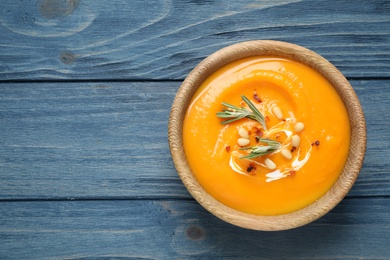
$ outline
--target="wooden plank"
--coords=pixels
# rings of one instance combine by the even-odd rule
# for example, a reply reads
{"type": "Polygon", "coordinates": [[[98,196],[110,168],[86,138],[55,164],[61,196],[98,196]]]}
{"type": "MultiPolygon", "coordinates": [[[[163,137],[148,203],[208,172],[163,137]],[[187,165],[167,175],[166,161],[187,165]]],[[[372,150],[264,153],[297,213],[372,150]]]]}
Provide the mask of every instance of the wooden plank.
{"type": "Polygon", "coordinates": [[[198,258],[213,259],[217,257],[221,259],[349,259],[387,259],[390,254],[389,240],[390,234],[390,198],[367,199],[346,199],[331,212],[312,224],[292,230],[279,232],[261,232],[242,229],[223,222],[210,214],[193,201],[127,201],[123,200],[109,201],[58,201],[24,202],[0,202],[0,259],[87,259],[99,257],[150,259],[198,258]]]}
{"type": "MultiPolygon", "coordinates": [[[[167,124],[171,104],[180,82],[150,82],[124,83],[34,83],[0,84],[0,199],[17,199],[116,198],[190,198],[176,172],[170,156],[167,138],[167,124]]],[[[388,173],[390,148],[389,121],[383,117],[390,113],[390,80],[385,80],[371,81],[351,81],[364,107],[368,128],[368,148],[363,168],[356,184],[349,195],[354,196],[390,196],[390,177],[388,173]]]]}
{"type": "Polygon", "coordinates": [[[31,198],[96,197],[147,196],[153,197],[162,195],[157,186],[165,186],[165,195],[179,197],[188,196],[174,169],[167,143],[167,125],[170,107],[179,83],[128,83],[104,85],[91,83],[75,84],[9,84],[1,86],[0,131],[1,149],[0,198],[31,198]]]}
{"type": "Polygon", "coordinates": [[[302,45],[319,53],[336,65],[348,77],[390,77],[390,5],[385,1],[380,0],[364,1],[327,1],[293,0],[271,1],[243,1],[227,0],[222,5],[219,1],[141,0],[126,1],[122,0],[49,1],[45,0],[32,1],[12,0],[0,2],[0,46],[2,50],[0,54],[0,80],[75,79],[182,79],[201,60],[218,49],[237,42],[256,39],[270,39],[286,41],[302,45]]]}
{"type": "Polygon", "coordinates": [[[380,195],[377,191],[381,190],[388,195],[390,190],[389,188],[390,182],[385,180],[390,168],[390,162],[386,158],[390,153],[390,124],[384,119],[389,112],[390,114],[390,102],[388,97],[390,96],[390,81],[351,81],[351,84],[354,88],[361,102],[365,115],[367,127],[367,149],[362,171],[350,195],[357,195],[363,192],[364,196],[375,195],[380,195]]]}

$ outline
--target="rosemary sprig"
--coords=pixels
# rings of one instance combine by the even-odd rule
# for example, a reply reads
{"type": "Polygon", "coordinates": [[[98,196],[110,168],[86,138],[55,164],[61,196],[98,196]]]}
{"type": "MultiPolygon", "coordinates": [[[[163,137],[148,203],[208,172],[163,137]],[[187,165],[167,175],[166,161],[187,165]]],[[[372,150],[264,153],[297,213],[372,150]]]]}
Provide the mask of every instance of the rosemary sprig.
{"type": "Polygon", "coordinates": [[[221,122],[221,124],[227,124],[246,117],[257,121],[261,124],[264,130],[267,130],[264,117],[261,113],[253,104],[248,98],[243,95],[241,96],[243,100],[246,104],[247,104],[251,111],[247,110],[246,108],[240,107],[235,106],[224,102],[221,104],[228,108],[216,114],[218,118],[231,118],[221,122]]]}
{"type": "Polygon", "coordinates": [[[278,142],[270,139],[264,138],[259,138],[259,141],[268,144],[266,145],[254,146],[250,147],[240,148],[240,150],[251,150],[251,152],[247,155],[240,157],[240,159],[245,159],[243,158],[250,159],[268,154],[269,154],[275,151],[280,148],[281,144],[278,142]]]}

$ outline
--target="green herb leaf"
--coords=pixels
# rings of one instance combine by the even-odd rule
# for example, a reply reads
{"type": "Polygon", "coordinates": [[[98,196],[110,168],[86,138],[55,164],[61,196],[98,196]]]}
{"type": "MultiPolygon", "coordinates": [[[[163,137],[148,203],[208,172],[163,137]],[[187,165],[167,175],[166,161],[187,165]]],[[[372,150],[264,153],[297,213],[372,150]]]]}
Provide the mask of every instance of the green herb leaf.
{"type": "Polygon", "coordinates": [[[253,146],[251,147],[240,148],[240,150],[251,150],[251,152],[247,155],[240,157],[240,159],[250,159],[258,157],[269,154],[275,151],[281,147],[281,144],[278,142],[270,139],[264,138],[259,138],[258,140],[261,142],[268,144],[266,145],[253,146]]]}
{"type": "Polygon", "coordinates": [[[248,117],[257,121],[261,124],[264,130],[268,130],[267,129],[265,122],[265,119],[263,115],[261,113],[253,104],[248,98],[243,95],[241,96],[244,101],[249,107],[252,111],[252,114],[248,116],[248,117]]]}
{"type": "Polygon", "coordinates": [[[264,117],[261,113],[253,104],[248,98],[243,95],[241,96],[243,100],[246,104],[247,104],[251,111],[247,110],[246,108],[240,107],[235,106],[224,102],[221,104],[228,108],[216,114],[218,118],[231,118],[221,122],[221,124],[226,124],[239,120],[243,118],[249,118],[258,121],[262,126],[264,130],[267,130],[264,117]]]}

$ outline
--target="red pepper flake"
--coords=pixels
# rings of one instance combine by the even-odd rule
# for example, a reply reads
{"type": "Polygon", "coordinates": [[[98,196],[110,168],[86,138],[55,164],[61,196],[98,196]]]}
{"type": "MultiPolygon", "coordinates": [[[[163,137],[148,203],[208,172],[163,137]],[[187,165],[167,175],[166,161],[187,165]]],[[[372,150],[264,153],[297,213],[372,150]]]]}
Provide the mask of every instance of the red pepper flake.
{"type": "Polygon", "coordinates": [[[294,177],[296,175],[296,171],[292,170],[290,170],[289,173],[291,177],[294,177]]]}
{"type": "Polygon", "coordinates": [[[295,148],[297,147],[293,146],[292,145],[291,152],[293,152],[297,149],[295,148]]]}
{"type": "Polygon", "coordinates": [[[229,146],[226,146],[225,148],[227,153],[228,152],[229,153],[231,149],[231,147],[229,146]]]}
{"type": "Polygon", "coordinates": [[[247,167],[247,171],[248,173],[251,172],[251,171],[256,169],[256,166],[252,163],[248,165],[250,166],[247,167]]]}
{"type": "Polygon", "coordinates": [[[262,136],[263,138],[263,132],[259,129],[256,127],[254,129],[255,134],[261,138],[262,136]]]}
{"type": "Polygon", "coordinates": [[[278,134],[274,137],[277,139],[281,138],[280,137],[280,135],[278,134]]]}
{"type": "Polygon", "coordinates": [[[315,146],[313,145],[318,146],[320,145],[320,141],[318,140],[317,140],[311,144],[311,146],[315,146]]]}
{"type": "Polygon", "coordinates": [[[258,103],[262,103],[262,101],[258,96],[256,92],[255,91],[253,97],[258,103]]]}
{"type": "Polygon", "coordinates": [[[270,119],[268,115],[266,116],[265,117],[265,121],[268,122],[270,121],[270,119]]]}

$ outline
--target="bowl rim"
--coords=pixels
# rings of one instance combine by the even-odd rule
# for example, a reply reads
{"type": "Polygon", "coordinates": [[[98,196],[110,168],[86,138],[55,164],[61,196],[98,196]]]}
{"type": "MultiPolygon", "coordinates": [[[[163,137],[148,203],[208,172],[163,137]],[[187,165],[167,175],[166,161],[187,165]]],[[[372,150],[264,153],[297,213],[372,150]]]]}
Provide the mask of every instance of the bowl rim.
{"type": "Polygon", "coordinates": [[[309,223],[323,216],[336,206],[348,193],[357,179],[363,163],[366,147],[366,124],[362,107],[356,94],[349,82],[338,69],[322,56],[304,47],[292,43],[270,40],[252,40],[238,43],[225,47],[213,53],[198,64],[187,76],[178,90],[173,102],[170,113],[168,125],[168,138],[171,155],[178,174],[186,188],[196,201],[212,214],[229,223],[244,228],[256,230],[271,231],[292,229],[309,223]],[[223,204],[207,193],[200,184],[192,173],[185,156],[182,139],[182,125],[189,102],[197,89],[205,79],[222,66],[237,60],[252,56],[268,56],[290,59],[305,64],[318,72],[329,81],[338,93],[346,107],[351,127],[351,143],[346,164],[338,179],[331,189],[315,202],[297,211],[281,215],[271,216],[254,215],[238,211],[223,204]]]}

